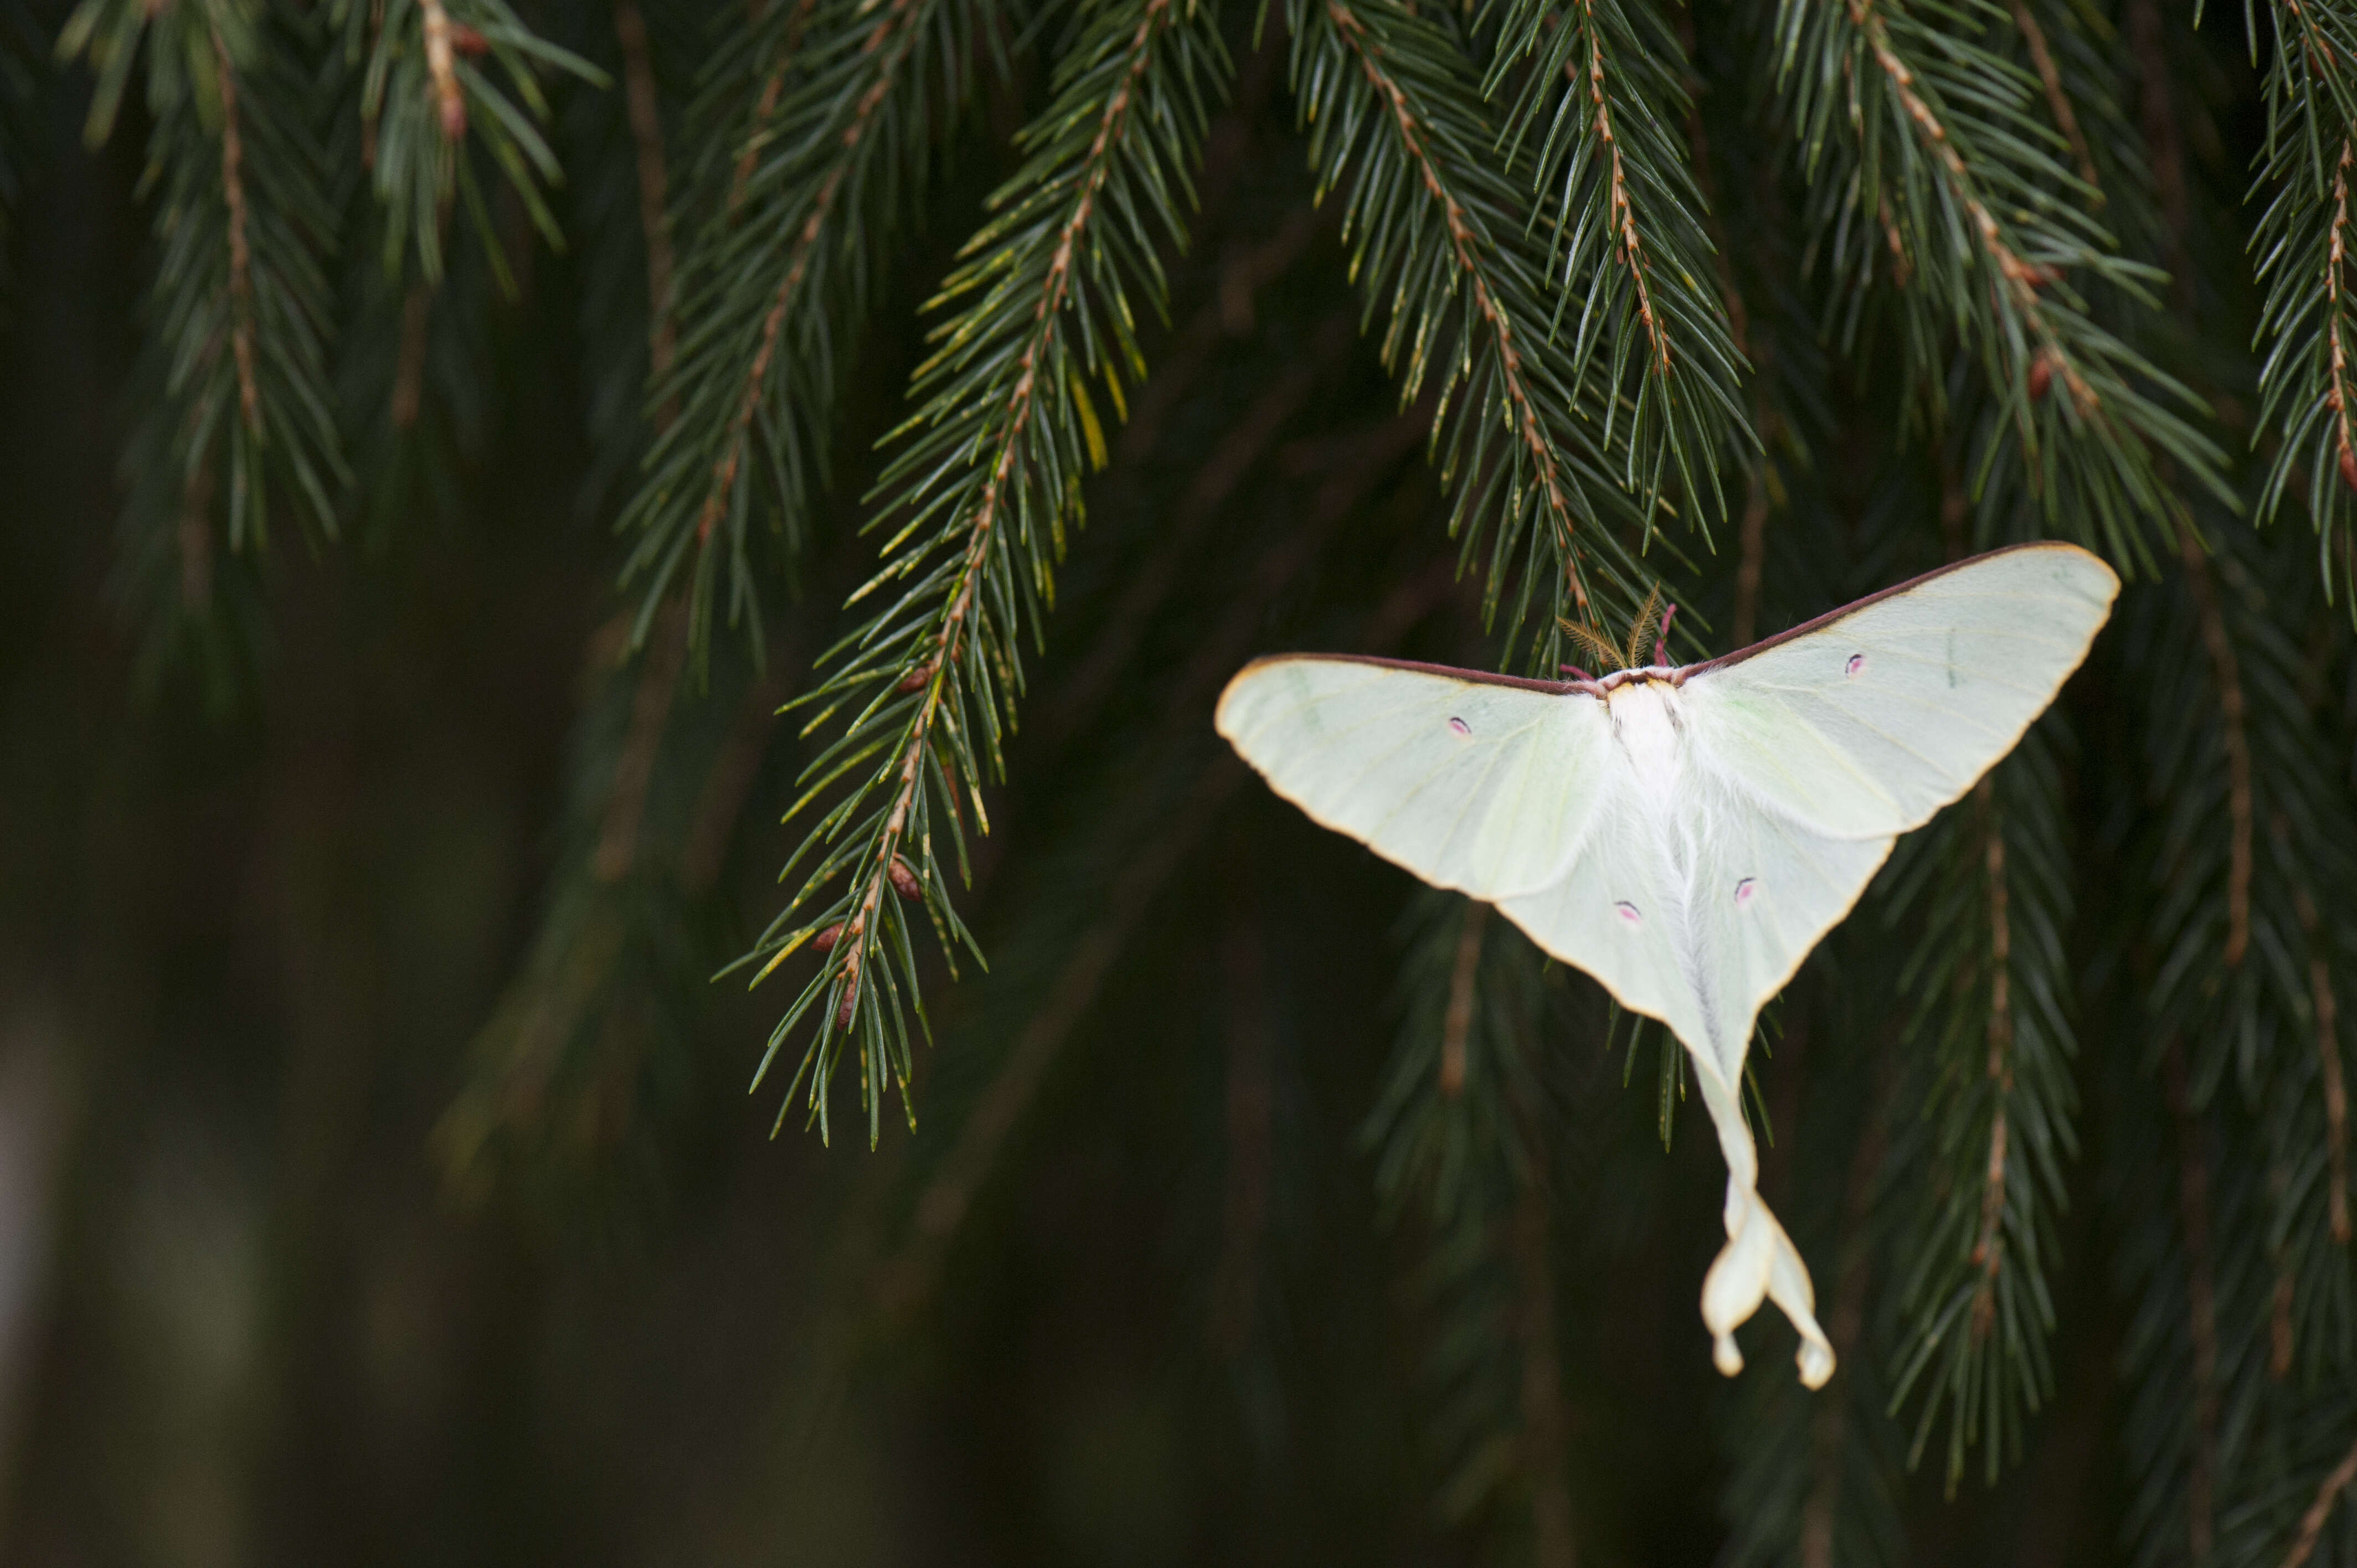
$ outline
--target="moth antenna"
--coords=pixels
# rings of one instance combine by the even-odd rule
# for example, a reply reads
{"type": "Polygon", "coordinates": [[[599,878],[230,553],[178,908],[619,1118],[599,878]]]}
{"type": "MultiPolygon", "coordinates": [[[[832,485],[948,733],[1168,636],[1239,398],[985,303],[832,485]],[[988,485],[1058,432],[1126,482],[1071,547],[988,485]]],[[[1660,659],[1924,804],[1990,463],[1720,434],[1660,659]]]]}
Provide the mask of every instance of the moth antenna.
{"type": "Polygon", "coordinates": [[[1594,678],[1578,666],[1567,663],[1559,665],[1559,672],[1566,673],[1575,680],[1584,682],[1592,682],[1594,678]]]}
{"type": "Polygon", "coordinates": [[[1666,640],[1677,607],[1672,603],[1662,617],[1654,650],[1654,664],[1661,666],[1667,666],[1666,640]]]}
{"type": "Polygon", "coordinates": [[[1643,633],[1652,625],[1663,604],[1661,586],[1657,581],[1649,590],[1647,598],[1631,625],[1622,668],[1633,669],[1638,667],[1642,648],[1643,633]]]}
{"type": "Polygon", "coordinates": [[[1558,619],[1558,625],[1565,633],[1584,650],[1608,665],[1617,666],[1621,655],[1621,650],[1603,635],[1593,628],[1565,619],[1558,619]]]}

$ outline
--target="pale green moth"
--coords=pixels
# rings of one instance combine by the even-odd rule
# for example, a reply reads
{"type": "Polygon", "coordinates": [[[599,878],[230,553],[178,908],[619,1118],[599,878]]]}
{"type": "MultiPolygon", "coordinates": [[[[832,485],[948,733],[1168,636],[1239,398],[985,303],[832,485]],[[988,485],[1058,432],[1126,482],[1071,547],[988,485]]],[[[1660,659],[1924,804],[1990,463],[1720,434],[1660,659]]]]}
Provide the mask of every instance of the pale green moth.
{"type": "Polygon", "coordinates": [[[1723,1373],[1742,1366],[1732,1331],[1771,1298],[1800,1331],[1800,1378],[1820,1388],[1835,1369],[1804,1262],[1757,1193],[1758,1157],[1738,1093],[1758,1011],[1857,900],[1901,833],[1923,824],[2007,754],[2083,659],[2120,586],[2105,564],[2075,545],[2043,543],[2005,549],[1956,564],[1722,658],[1553,683],[1379,659],[1303,654],[1256,660],[1231,681],[1217,708],[1217,728],[1284,798],[1428,882],[1492,904],[1547,953],[1596,977],[1626,1009],[1663,1022],[1686,1047],[1729,1170],[1723,1219],[1727,1240],[1704,1281],[1701,1311],[1723,1373]]]}

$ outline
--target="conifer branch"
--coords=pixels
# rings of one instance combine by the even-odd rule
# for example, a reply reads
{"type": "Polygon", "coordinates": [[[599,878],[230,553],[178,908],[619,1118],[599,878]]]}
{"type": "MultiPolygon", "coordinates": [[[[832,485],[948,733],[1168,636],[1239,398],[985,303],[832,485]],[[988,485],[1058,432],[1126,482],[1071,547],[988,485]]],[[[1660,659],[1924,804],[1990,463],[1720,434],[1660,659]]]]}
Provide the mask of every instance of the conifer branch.
{"type": "Polygon", "coordinates": [[[2347,569],[2331,564],[2357,509],[2357,440],[2352,431],[2350,347],[2352,316],[2345,275],[2350,263],[2350,170],[2357,154],[2357,86],[2349,80],[2347,63],[2357,46],[2357,22],[2339,7],[2279,0],[2270,7],[2279,42],[2264,86],[2269,123],[2259,182],[2273,192],[2250,242],[2265,298],[2257,334],[2261,344],[2259,435],[2276,438],[2255,514],[2264,525],[2292,497],[2306,505],[2318,535],[2328,594],[2346,585],[2347,569]]]}
{"type": "MultiPolygon", "coordinates": [[[[911,1235],[877,1271],[877,1297],[886,1309],[903,1320],[934,1288],[946,1251],[1069,1038],[1090,1009],[1117,957],[1171,880],[1181,875],[1245,771],[1223,752],[1190,775],[1188,769],[1203,738],[1200,716],[1264,622],[1273,600],[1297,578],[1383,472],[1412,448],[1414,432],[1402,421],[1380,431],[1318,489],[1305,529],[1272,546],[1256,564],[1211,633],[1174,678],[1162,705],[1166,719],[1122,768],[1143,782],[1117,810],[1104,814],[1096,853],[1076,858],[1096,897],[1041,900],[1035,920],[1052,924],[1084,910],[1084,927],[1053,945],[1060,959],[1040,999],[1013,993],[1021,1021],[1004,1029],[1013,1043],[929,1170],[914,1205],[911,1235]],[[1096,872],[1108,857],[1119,857],[1121,868],[1108,889],[1096,872]],[[1173,778],[1192,778],[1174,809],[1164,783],[1173,778]]],[[[1428,575],[1402,584],[1365,621],[1360,644],[1370,651],[1389,651],[1400,633],[1425,617],[1443,584],[1428,575]]],[[[999,975],[999,994],[1011,992],[999,975]]]]}
{"type": "Polygon", "coordinates": [[[2219,450],[2178,411],[2200,406],[2190,392],[2163,375],[2098,319],[2088,295],[2098,285],[2141,308],[2151,306],[2151,270],[2120,257],[2091,211],[2098,193],[2055,156],[2069,142],[2045,124],[2038,76],[2011,64],[1991,41],[2016,29],[1992,0],[1973,0],[1932,21],[1896,0],[1781,0],[1778,21],[1777,77],[1811,191],[1811,220],[1835,273],[1836,324],[1845,346],[1856,344],[1878,279],[1889,274],[1913,391],[1936,421],[1944,417],[1952,332],[1986,384],[1989,411],[1974,439],[1969,493],[2032,505],[2044,529],[2091,542],[2126,562],[2154,561],[2156,519],[2173,532],[2184,510],[2160,465],[2165,459],[2196,489],[2227,500],[2219,450]]]}
{"type": "Polygon", "coordinates": [[[2184,1244],[2192,1415],[2186,1490],[2189,1548],[2194,1563],[2207,1562],[2214,1540],[2219,1410],[2219,1343],[2209,1177],[2202,1144],[2202,1129],[2190,1103],[2180,1042],[2171,1041],[2162,1063],[2164,1091],[2174,1125],[2178,1176],[2178,1204],[2184,1244]]]}
{"type": "Polygon", "coordinates": [[[221,178],[225,209],[228,269],[229,338],[236,375],[240,417],[249,431],[257,431],[261,422],[260,393],[256,378],[251,242],[248,232],[249,212],[243,167],[243,147],[239,124],[235,75],[221,32],[214,27],[210,34],[219,79],[221,114],[221,178]]]}
{"type": "Polygon", "coordinates": [[[2312,1555],[2330,1518],[2342,1493],[2357,1483],[2357,1442],[2352,1444],[2345,1455],[2323,1478],[2311,1503],[2304,1512],[2291,1548],[2283,1560],[2283,1568],[2301,1568],[2312,1555]]]}
{"type": "Polygon", "coordinates": [[[944,950],[973,942],[951,905],[940,851],[967,854],[963,800],[987,832],[980,792],[1022,689],[1021,639],[1041,634],[1068,522],[1078,523],[1080,477],[1110,455],[1089,383],[1096,380],[1120,414],[1125,383],[1144,379],[1125,284],[1142,282],[1157,307],[1167,292],[1157,248],[1184,240],[1181,212],[1209,115],[1204,93],[1222,88],[1228,68],[1212,6],[1189,0],[1132,0],[1093,13],[1058,74],[1055,101],[1028,134],[1030,162],[993,200],[997,211],[969,243],[939,299],[965,305],[936,331],[937,351],[917,372],[911,396],[920,403],[878,487],[877,520],[895,525],[880,568],[852,601],[908,583],[830,656],[834,668],[808,699],[814,728],[846,714],[843,732],[809,767],[798,811],[839,785],[848,786],[810,830],[789,869],[809,858],[802,887],[757,947],[764,975],[823,933],[823,961],[774,1033],[761,1070],[806,1016],[816,1027],[787,1099],[807,1087],[808,1112],[825,1133],[833,1070],[845,1043],[856,1043],[871,1142],[884,1094],[910,1071],[908,1008],[924,1019],[907,904],[922,906],[944,950]]]}
{"type": "Polygon", "coordinates": [[[364,129],[366,156],[381,215],[384,265],[397,275],[414,262],[427,286],[438,286],[445,274],[447,225],[456,207],[464,205],[503,289],[513,285],[473,153],[477,148],[517,197],[525,213],[551,248],[562,250],[565,241],[545,193],[564,174],[544,132],[550,108],[538,79],[544,70],[556,70],[603,88],[605,75],[585,59],[534,35],[502,0],[336,0],[328,12],[329,27],[341,36],[344,61],[359,67],[354,108],[364,129]]]}
{"type": "Polygon", "coordinates": [[[2238,967],[2249,945],[2251,882],[2253,872],[2254,804],[2251,750],[2247,731],[2244,693],[2236,655],[2212,586],[2205,552],[2190,527],[2180,530],[2180,553],[2187,586],[2195,605],[2201,641],[2212,666],[2227,779],[2228,865],[2226,889],[2226,931],[2222,958],[2229,970],[2238,967]]]}
{"type": "Polygon", "coordinates": [[[2347,1097],[2341,1065],[2337,993],[2328,956],[2332,943],[2304,879],[2293,883],[2294,908],[2309,950],[2308,976],[2312,1025],[2324,1124],[2327,1231],[2335,1245],[2346,1248],[2352,1238],[2349,1196],[2350,1170],[2348,1155],[2347,1097]]]}
{"type": "Polygon", "coordinates": [[[2345,1169],[2335,1176],[2332,1080],[2342,1067],[2339,1000],[2346,961],[2319,890],[2343,886],[2357,851],[2338,763],[2320,744],[2304,669],[2321,596],[2296,538],[2260,539],[2233,519],[2209,518],[2213,556],[2189,548],[2171,588],[2136,607],[2126,645],[2145,739],[2138,774],[2156,819],[2136,853],[2147,866],[2146,1008],[2160,1039],[2158,1108],[2170,1122],[2171,1168],[2114,1183],[2146,1214],[2130,1251],[2140,1305],[2128,1358],[2138,1402],[2132,1528],[2140,1561],[2278,1562],[2289,1520],[2262,1524],[2298,1472],[2286,1472],[2308,1388],[2347,1379],[2352,1275],[2346,1243],[2335,1233],[2335,1191],[2346,1224],[2345,1169]],[[2239,796],[2256,831],[2244,842],[2239,796]],[[2240,961],[2224,961],[2240,934],[2240,961]]]}
{"type": "Polygon", "coordinates": [[[1517,0],[1505,12],[1486,89],[1494,94],[1524,61],[1528,70],[1504,132],[1509,147],[1534,146],[1529,179],[1544,205],[1534,221],[1551,230],[1549,265],[1562,283],[1556,317],[1571,325],[1573,374],[1599,378],[1596,400],[1607,412],[1605,439],[1626,442],[1624,482],[1649,497],[1673,477],[1703,523],[1706,510],[1724,510],[1717,463],[1757,447],[1738,384],[1744,369],[1725,300],[1708,285],[1717,259],[1694,153],[1675,129],[1690,121],[1684,53],[1661,12],[1612,0],[1582,0],[1560,11],[1534,0],[1517,0]]]}
{"type": "Polygon", "coordinates": [[[748,187],[759,165],[759,156],[784,92],[790,71],[802,63],[799,59],[802,43],[819,0],[796,0],[782,37],[776,46],[776,58],[766,73],[759,96],[742,137],[744,145],[733,171],[725,209],[726,216],[733,220],[742,205],[748,187]]]}
{"type": "Polygon", "coordinates": [[[643,593],[639,634],[684,569],[691,636],[699,650],[707,644],[723,561],[727,564],[729,618],[758,642],[761,623],[754,557],[763,512],[791,554],[802,547],[834,434],[834,405],[850,343],[891,254],[892,240],[927,181],[931,136],[951,121],[968,91],[973,43],[992,15],[974,0],[801,0],[719,46],[772,60],[759,102],[749,108],[717,91],[697,109],[705,145],[742,146],[723,210],[705,213],[679,256],[679,358],[651,393],[676,419],[657,436],[619,526],[635,539],[623,575],[643,593]]]}
{"type": "Polygon", "coordinates": [[[1343,227],[1363,297],[1391,313],[1381,348],[1407,400],[1430,392],[1443,413],[1434,435],[1444,480],[1456,491],[1451,530],[1462,537],[1460,561],[1483,563],[1486,614],[1504,609],[1505,657],[1554,670],[1564,615],[1620,625],[1650,583],[1626,540],[1643,537],[1651,513],[1624,489],[1604,456],[1609,411],[1569,366],[1567,345],[1552,335],[1544,262],[1524,241],[1521,181],[1497,166],[1497,133],[1480,104],[1473,67],[1446,13],[1415,13],[1390,0],[1295,0],[1293,75],[1321,195],[1349,180],[1343,227]],[[1516,639],[1540,595],[1546,607],[1526,652],[1516,639]]]}
{"type": "Polygon", "coordinates": [[[180,651],[199,654],[221,698],[236,665],[252,655],[253,564],[282,509],[317,538],[335,532],[335,499],[347,480],[327,371],[328,284],[320,261],[333,245],[321,151],[305,118],[307,24],[293,16],[223,3],[153,11],[135,0],[85,0],[60,33],[60,52],[88,58],[99,79],[87,132],[94,142],[108,135],[142,42],[147,54],[146,105],[154,120],[147,157],[158,255],[147,306],[141,424],[130,449],[131,492],[123,521],[124,588],[146,623],[149,668],[180,651]],[[238,608],[223,617],[225,585],[238,608]]]}
{"type": "Polygon", "coordinates": [[[734,664],[720,671],[704,702],[678,701],[687,652],[683,607],[673,604],[651,647],[631,658],[625,618],[615,618],[592,644],[595,693],[574,726],[559,867],[547,893],[530,950],[469,1046],[467,1076],[433,1128],[429,1146],[452,1193],[472,1203],[502,1187],[529,1193],[606,1187],[644,1160],[681,1072],[697,996],[715,961],[684,931],[713,892],[728,836],[738,822],[780,697],[777,683],[734,664]]]}
{"type": "Polygon", "coordinates": [[[1992,1481],[2006,1453],[2018,1453],[2023,1422],[2050,1391],[2051,1298],[2043,1273],[2056,1251],[2054,1212],[2064,1199],[2062,1164],[2075,1150],[2074,1035],[2066,1011],[2072,988],[2061,937],[2072,909],[2060,773],[2050,739],[2035,728],[2015,754],[1928,832],[1899,884],[1898,906],[1922,908],[1925,923],[1900,986],[1913,996],[1909,1034],[1926,1055],[1925,1118],[1902,1155],[1920,1205],[1907,1240],[1903,1340],[1891,1402],[1895,1411],[1921,1383],[1928,1393],[1917,1420],[1911,1455],[1919,1457],[1944,1406],[1949,1486],[1960,1478],[1968,1447],[1981,1443],[1992,1481]]]}
{"type": "Polygon", "coordinates": [[[1410,907],[1397,985],[1402,1019],[1377,1102],[1360,1136],[1377,1155],[1377,1187],[1394,1216],[1419,1219],[1428,1234],[1418,1292],[1435,1317],[1426,1360],[1433,1407],[1427,1424],[1439,1470],[1438,1511],[1459,1523],[1499,1510],[1516,1491],[1528,1497],[1529,1529],[1542,1563],[1572,1561],[1574,1520],[1563,1479],[1565,1425],[1553,1314],[1541,1042],[1552,1012],[1542,979],[1545,958],[1482,905],[1452,894],[1425,889],[1410,907]],[[1456,1093],[1433,1092],[1449,1071],[1452,1049],[1462,1054],[1456,1093]],[[1474,974],[1461,983],[1469,947],[1474,974]]]}
{"type": "Polygon", "coordinates": [[[2098,206],[2103,204],[2106,194],[2088,141],[2044,33],[2026,0],[2007,0],[2010,16],[2026,46],[2044,93],[2049,112],[2072,152],[2075,170],[2098,206]]]}
{"type": "MultiPolygon", "coordinates": [[[[646,258],[650,381],[660,385],[669,378],[678,333],[673,297],[675,266],[669,210],[668,177],[660,103],[646,26],[637,0],[615,0],[613,17],[615,34],[621,51],[624,103],[634,146],[640,225],[646,258]]],[[[673,411],[666,404],[658,408],[657,423],[665,424],[673,411]]]]}

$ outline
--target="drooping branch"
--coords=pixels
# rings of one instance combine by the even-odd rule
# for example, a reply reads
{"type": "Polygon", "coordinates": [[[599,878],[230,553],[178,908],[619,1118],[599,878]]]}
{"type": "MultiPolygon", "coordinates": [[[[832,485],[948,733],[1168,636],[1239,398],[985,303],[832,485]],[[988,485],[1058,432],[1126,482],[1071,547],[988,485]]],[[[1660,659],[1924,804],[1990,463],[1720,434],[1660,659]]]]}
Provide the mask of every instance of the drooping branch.
{"type": "MultiPolygon", "coordinates": [[[[646,256],[650,381],[660,385],[669,379],[677,336],[673,300],[674,264],[661,109],[645,23],[637,0],[614,0],[614,30],[621,52],[624,103],[634,146],[640,222],[646,256]]],[[[668,403],[658,410],[658,423],[666,423],[676,412],[668,403]]]]}
{"type": "Polygon", "coordinates": [[[637,633],[643,637],[662,601],[677,590],[689,603],[689,634],[701,658],[722,596],[759,656],[767,552],[795,557],[809,544],[849,359],[899,231],[931,177],[932,144],[968,92],[975,38],[992,15],[978,0],[802,0],[754,19],[720,46],[765,63],[759,98],[740,102],[750,82],[725,70],[688,114],[690,145],[736,150],[736,170],[706,171],[706,183],[726,177],[726,190],[695,189],[675,205],[696,218],[682,230],[668,286],[674,336],[667,370],[651,381],[659,427],[619,526],[634,539],[624,576],[643,594],[637,633]]]}
{"type": "Polygon", "coordinates": [[[237,74],[218,27],[210,33],[218,77],[221,119],[221,149],[222,195],[227,219],[229,328],[231,349],[236,371],[240,415],[248,429],[258,435],[262,427],[261,399],[256,375],[251,245],[248,233],[250,217],[243,165],[243,144],[239,125],[237,74]]]}
{"type": "Polygon", "coordinates": [[[2150,279],[2100,227],[2082,176],[2066,167],[2038,75],[2011,67],[1986,37],[2020,31],[1996,0],[1975,0],[1947,22],[1890,0],[1780,0],[1778,73],[1810,197],[1809,223],[1842,285],[1826,305],[1841,343],[1853,346],[1878,314],[1896,314],[1911,393],[1932,430],[1943,430],[1963,397],[1974,500],[2033,513],[2045,529],[2085,541],[2126,561],[2153,562],[2186,513],[2181,489],[2233,504],[2218,446],[2188,420],[2198,401],[2139,354],[2108,322],[2115,308],[2151,309],[2150,279]],[[1974,380],[1953,381],[1960,351],[1974,380]]]}
{"type": "Polygon", "coordinates": [[[1091,382],[1125,412],[1124,384],[1144,370],[1125,282],[1142,278],[1158,304],[1163,284],[1154,248],[1184,236],[1168,193],[1186,190],[1208,122],[1202,90],[1224,81],[1227,65],[1211,7],[1141,0],[1096,14],[1063,66],[1028,167],[994,198],[995,216],[972,241],[940,297],[963,304],[914,377],[919,413],[904,425],[881,483],[878,517],[895,523],[880,568],[851,600],[878,599],[873,617],[830,656],[834,667],[807,700],[820,725],[848,710],[842,734],[811,763],[798,811],[843,786],[789,866],[811,857],[801,889],[759,944],[765,975],[807,943],[826,956],[771,1039],[771,1057],[805,1015],[817,1030],[796,1077],[823,1131],[833,1067],[847,1038],[857,1037],[871,1138],[883,1093],[909,1072],[907,1008],[923,1016],[905,905],[920,907],[945,950],[972,943],[951,904],[941,853],[966,856],[966,811],[986,832],[981,790],[1021,692],[1020,637],[1041,632],[1068,525],[1079,521],[1079,476],[1110,458],[1091,382]]]}
{"type": "Polygon", "coordinates": [[[2227,934],[2222,956],[2229,970],[2238,966],[2249,946],[2255,810],[2251,748],[2247,730],[2244,693],[2237,657],[2212,582],[2206,552],[2190,528],[2180,530],[2180,557],[2199,622],[2201,639],[2212,668],[2227,771],[2228,840],[2227,934]]]}
{"type": "Polygon", "coordinates": [[[1986,963],[1986,1070],[1992,1105],[1979,1204],[1978,1228],[1970,1260],[1982,1274],[1974,1291],[1969,1317],[1970,1331],[1975,1341],[1986,1339],[1996,1312],[1996,1282],[2004,1265],[2004,1229],[2008,1181],[2007,1149],[2009,1132],[2007,1107],[2013,1087],[2012,1055],[2014,1023],[2010,987],[2012,932],[2003,826],[1996,817],[1994,781],[1986,778],[1975,789],[1975,805],[1980,819],[1989,929],[1986,963]]]}
{"type": "MultiPolygon", "coordinates": [[[[1577,525],[1560,461],[1543,418],[1540,399],[1530,383],[1512,319],[1501,307],[1467,207],[1448,188],[1429,149],[1421,123],[1400,80],[1385,65],[1355,12],[1342,0],[1327,0],[1326,14],[1367,81],[1389,113],[1401,148],[1440,215],[1458,274],[1463,279],[1474,310],[1494,336],[1501,393],[1513,433],[1535,478],[1546,517],[1563,559],[1571,564],[1571,588],[1581,614],[1588,609],[1587,592],[1577,566],[1577,525]]],[[[1408,377],[1412,389],[1417,378],[1414,368],[1408,377]]]]}
{"type": "Polygon", "coordinates": [[[2208,1562],[2215,1532],[2215,1497],[2220,1396],[2218,1382],[2218,1335],[2209,1176],[2203,1150],[2201,1125],[2192,1107],[2180,1042],[2170,1042],[2162,1062],[2163,1089],[2174,1124],[2179,1180],[2178,1204],[2186,1256],[2186,1288],[2191,1352],[2192,1429],[2186,1492],[2188,1539],[2193,1563],[2208,1562]]]}
{"type": "Polygon", "coordinates": [[[1505,610],[1508,659],[1553,671],[1562,618],[1621,624],[1653,575],[1639,567],[1627,540],[1646,537],[1655,520],[1656,476],[1632,474],[1631,428],[1608,376],[1588,374],[1570,331],[1557,333],[1545,260],[1527,237],[1528,198],[1512,159],[1501,166],[1476,68],[1448,12],[1415,11],[1393,0],[1294,0],[1292,70],[1321,192],[1348,185],[1343,230],[1362,297],[1389,317],[1380,346],[1407,400],[1431,393],[1445,414],[1436,435],[1444,481],[1452,488],[1462,562],[1484,566],[1485,611],[1505,610]],[[1537,634],[1525,649],[1517,633],[1534,620],[1537,634]]]}

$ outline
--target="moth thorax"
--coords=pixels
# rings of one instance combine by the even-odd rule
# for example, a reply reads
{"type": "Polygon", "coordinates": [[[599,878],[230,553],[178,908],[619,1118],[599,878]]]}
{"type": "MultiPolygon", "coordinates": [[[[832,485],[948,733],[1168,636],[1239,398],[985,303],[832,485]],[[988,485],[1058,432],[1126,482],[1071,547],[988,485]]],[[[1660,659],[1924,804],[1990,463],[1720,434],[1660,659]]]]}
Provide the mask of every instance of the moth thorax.
{"type": "Polygon", "coordinates": [[[1651,783],[1667,784],[1680,770],[1680,728],[1673,708],[1679,699],[1675,689],[1664,681],[1631,682],[1609,692],[1605,698],[1613,721],[1615,737],[1625,751],[1640,779],[1651,783]]]}

